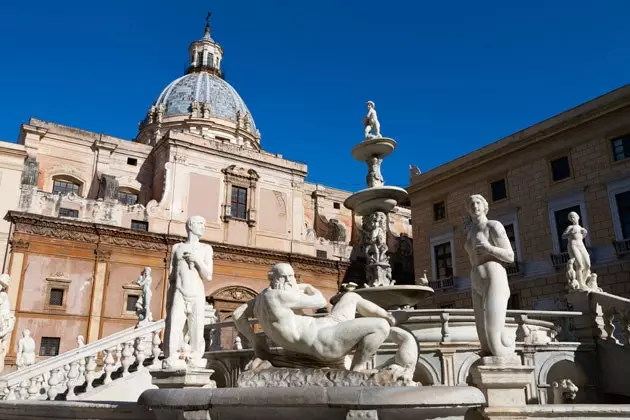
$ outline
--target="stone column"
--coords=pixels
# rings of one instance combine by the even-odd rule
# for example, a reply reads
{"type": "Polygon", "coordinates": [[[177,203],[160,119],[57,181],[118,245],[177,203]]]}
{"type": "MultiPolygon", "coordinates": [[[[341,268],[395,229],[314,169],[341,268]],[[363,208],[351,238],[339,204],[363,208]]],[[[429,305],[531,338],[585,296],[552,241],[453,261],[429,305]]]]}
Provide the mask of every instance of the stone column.
{"type": "Polygon", "coordinates": [[[21,288],[23,270],[26,262],[27,262],[26,253],[29,249],[30,243],[23,239],[16,238],[11,240],[11,256],[9,268],[9,273],[11,281],[8,291],[11,311],[11,315],[15,316],[19,295],[21,288]]]}
{"type": "Polygon", "coordinates": [[[112,252],[111,250],[97,249],[95,251],[96,260],[95,264],[93,285],[87,333],[85,342],[90,343],[99,339],[100,325],[103,303],[103,298],[105,286],[105,282],[108,269],[108,265],[112,252]]]}

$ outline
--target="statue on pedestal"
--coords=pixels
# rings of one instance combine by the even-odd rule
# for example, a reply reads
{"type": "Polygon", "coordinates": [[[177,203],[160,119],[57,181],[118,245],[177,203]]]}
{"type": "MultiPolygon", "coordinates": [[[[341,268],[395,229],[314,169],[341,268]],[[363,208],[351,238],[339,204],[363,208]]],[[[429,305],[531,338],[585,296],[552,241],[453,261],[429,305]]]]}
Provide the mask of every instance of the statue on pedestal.
{"type": "Polygon", "coordinates": [[[32,337],[29,329],[24,329],[22,333],[22,337],[18,341],[18,347],[16,357],[16,365],[18,370],[25,367],[29,366],[35,363],[36,359],[35,350],[35,343],[32,337]]]}
{"type": "Polygon", "coordinates": [[[292,267],[286,263],[280,263],[273,266],[268,274],[270,285],[252,300],[236,309],[233,314],[235,326],[254,348],[257,358],[249,366],[254,369],[265,361],[277,367],[276,361],[264,338],[254,333],[247,318],[256,318],[268,338],[293,354],[283,366],[292,367],[313,366],[316,361],[333,364],[353,353],[350,371],[362,372],[383,342],[388,338],[400,346],[393,359],[385,368],[411,380],[418,358],[417,342],[411,333],[395,326],[396,320],[388,311],[352,292],[344,293],[332,309],[331,313],[321,317],[303,316],[302,311],[306,309],[316,310],[327,306],[326,299],[319,290],[308,284],[297,284],[292,267]],[[356,319],[357,312],[362,316],[356,319]]]}
{"type": "Polygon", "coordinates": [[[3,371],[5,358],[8,348],[15,322],[15,317],[11,314],[9,297],[7,291],[10,281],[9,275],[5,273],[6,274],[0,274],[0,373],[3,371]]]}
{"type": "Polygon", "coordinates": [[[151,287],[152,280],[150,267],[145,267],[140,276],[136,282],[142,289],[141,294],[136,304],[136,311],[138,318],[138,326],[146,324],[153,321],[150,307],[152,294],[151,287]]]}
{"type": "Polygon", "coordinates": [[[368,101],[367,104],[368,112],[363,121],[365,129],[365,139],[376,138],[381,137],[380,128],[380,124],[378,120],[377,114],[375,110],[375,105],[373,101],[368,101]]]}
{"type": "Polygon", "coordinates": [[[470,196],[467,205],[470,219],[466,229],[466,240],[464,248],[468,254],[471,265],[471,276],[472,300],[477,331],[481,345],[482,354],[501,357],[514,355],[514,339],[509,337],[505,328],[507,305],[510,295],[507,272],[502,263],[512,263],[514,259],[514,253],[504,227],[499,221],[487,220],[488,204],[484,197],[478,194],[470,196]]]}
{"type": "Polygon", "coordinates": [[[212,281],[213,269],[213,250],[211,246],[200,242],[205,229],[205,219],[200,216],[190,216],[186,223],[187,241],[173,245],[169,275],[169,286],[167,298],[167,314],[165,322],[164,358],[163,369],[170,369],[182,366],[178,352],[186,345],[184,337],[185,330],[189,336],[190,353],[186,356],[188,366],[195,368],[206,368],[206,360],[202,358],[205,348],[205,344],[203,336],[206,300],[203,281],[212,281]]]}
{"type": "Polygon", "coordinates": [[[575,212],[570,212],[567,217],[571,223],[563,232],[562,237],[567,239],[567,248],[570,259],[567,264],[567,274],[568,288],[571,290],[594,290],[601,291],[597,284],[597,275],[591,272],[591,263],[590,256],[584,243],[584,239],[588,233],[586,229],[579,225],[579,215],[575,212]]]}

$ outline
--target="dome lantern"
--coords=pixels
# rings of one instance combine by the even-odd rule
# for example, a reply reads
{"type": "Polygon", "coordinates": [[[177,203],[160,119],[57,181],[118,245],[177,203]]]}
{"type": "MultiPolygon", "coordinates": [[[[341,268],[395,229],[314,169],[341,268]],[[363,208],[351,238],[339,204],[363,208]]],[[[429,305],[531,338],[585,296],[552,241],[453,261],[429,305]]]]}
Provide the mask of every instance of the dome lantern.
{"type": "Polygon", "coordinates": [[[222,78],[221,66],[221,62],[223,54],[223,50],[220,45],[213,40],[210,34],[210,18],[211,14],[209,11],[206,21],[205,31],[203,37],[199,40],[192,42],[189,47],[189,65],[185,74],[202,71],[210,72],[222,78]]]}

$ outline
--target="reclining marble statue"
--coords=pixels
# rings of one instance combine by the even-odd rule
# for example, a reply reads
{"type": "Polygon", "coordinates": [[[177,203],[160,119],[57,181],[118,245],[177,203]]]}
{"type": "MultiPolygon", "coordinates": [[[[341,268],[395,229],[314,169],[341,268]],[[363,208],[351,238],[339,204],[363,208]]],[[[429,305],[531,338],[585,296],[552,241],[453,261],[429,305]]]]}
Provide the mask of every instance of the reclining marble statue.
{"type": "Polygon", "coordinates": [[[179,355],[184,356],[181,350],[186,346],[185,334],[188,334],[190,350],[186,355],[187,366],[194,368],[206,368],[206,360],[202,358],[206,347],[203,335],[206,301],[203,281],[212,281],[213,269],[213,250],[211,246],[200,242],[205,229],[205,219],[200,216],[190,216],[186,223],[187,241],[173,245],[169,274],[169,285],[166,304],[167,312],[165,323],[164,356],[163,369],[181,368],[183,363],[179,355]]]}
{"type": "Polygon", "coordinates": [[[464,247],[469,257],[471,267],[471,278],[472,300],[477,331],[483,356],[509,357],[514,355],[514,337],[510,337],[505,327],[507,306],[510,295],[507,272],[502,263],[512,263],[514,259],[514,253],[504,227],[499,221],[488,220],[487,215],[489,208],[487,201],[482,195],[471,195],[467,203],[467,209],[470,216],[470,222],[466,227],[466,239],[464,247]]]}
{"type": "Polygon", "coordinates": [[[359,372],[367,370],[367,365],[380,347],[388,338],[399,346],[397,352],[384,368],[394,375],[411,381],[418,358],[418,347],[414,336],[406,330],[395,326],[396,320],[389,312],[353,292],[347,292],[342,295],[329,314],[318,317],[304,315],[302,311],[308,309],[315,310],[326,307],[327,302],[322,293],[310,284],[297,284],[292,266],[284,262],[273,266],[268,274],[270,285],[252,300],[236,309],[233,314],[234,323],[239,332],[253,345],[256,356],[249,369],[256,369],[266,361],[275,367],[312,367],[321,362],[320,366],[342,366],[345,356],[354,353],[350,367],[351,371],[359,372]],[[263,337],[254,333],[248,321],[252,317],[256,317],[266,336],[291,354],[280,366],[263,337]],[[357,311],[361,317],[356,317],[357,311]]]}

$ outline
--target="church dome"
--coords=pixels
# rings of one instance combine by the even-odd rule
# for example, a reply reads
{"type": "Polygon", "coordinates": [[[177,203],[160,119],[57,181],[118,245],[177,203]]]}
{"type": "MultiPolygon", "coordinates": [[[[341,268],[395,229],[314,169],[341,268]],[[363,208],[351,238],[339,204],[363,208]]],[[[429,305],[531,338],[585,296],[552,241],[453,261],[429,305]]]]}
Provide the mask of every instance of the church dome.
{"type": "Polygon", "coordinates": [[[249,116],[250,125],[248,130],[255,134],[256,128],[248,109],[241,97],[231,85],[217,75],[204,71],[197,71],[185,75],[173,81],[164,89],[154,104],[157,108],[162,104],[164,111],[164,116],[185,115],[191,114],[194,102],[201,104],[209,104],[209,116],[237,123],[239,116],[249,116]]]}

